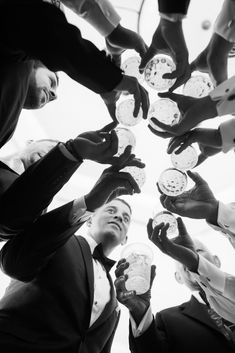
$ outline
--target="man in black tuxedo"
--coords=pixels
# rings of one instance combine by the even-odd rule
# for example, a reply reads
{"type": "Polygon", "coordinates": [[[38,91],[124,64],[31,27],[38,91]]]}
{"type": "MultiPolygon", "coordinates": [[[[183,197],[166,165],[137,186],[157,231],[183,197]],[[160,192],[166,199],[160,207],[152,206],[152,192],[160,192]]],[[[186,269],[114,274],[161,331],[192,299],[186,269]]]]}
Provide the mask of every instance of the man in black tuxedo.
{"type": "MultiPolygon", "coordinates": [[[[208,302],[205,293],[191,275],[187,268],[180,263],[176,262],[176,270],[175,277],[178,282],[187,286],[193,293],[189,301],[178,306],[168,308],[157,313],[154,319],[152,315],[150,304],[150,291],[141,295],[136,295],[134,291],[127,291],[125,287],[126,276],[123,273],[124,269],[128,267],[128,263],[123,258],[117,266],[116,273],[117,278],[115,282],[117,293],[117,299],[129,309],[130,313],[130,331],[129,335],[130,349],[132,353],[153,353],[157,352],[162,353],[170,353],[179,352],[184,353],[193,352],[191,353],[203,352],[228,353],[235,352],[235,344],[231,338],[230,334],[233,335],[231,331],[235,326],[226,320],[222,320],[220,316],[207,306],[208,302]]],[[[217,255],[212,255],[202,242],[194,240],[196,252],[211,263],[219,267],[220,263],[217,255]]],[[[150,240],[162,250],[163,237],[160,228],[162,229],[163,224],[156,227],[154,231],[152,228],[152,219],[147,226],[150,240]]],[[[182,222],[179,218],[178,221],[179,232],[181,235],[186,231],[182,222]]],[[[213,276],[213,281],[215,278],[215,274],[209,273],[207,279],[209,284],[213,282],[209,277],[213,276]]]]}
{"type": "MultiPolygon", "coordinates": [[[[29,0],[14,1],[0,0],[0,7],[0,120],[1,124],[0,135],[0,147],[4,145],[11,137],[16,127],[22,108],[31,109],[40,108],[50,101],[55,99],[58,82],[57,71],[63,71],[76,81],[96,93],[101,94],[110,112],[115,110],[116,102],[122,91],[126,91],[133,95],[135,100],[135,117],[141,105],[146,119],[149,104],[147,91],[142,87],[134,77],[123,75],[122,70],[114,64],[104,51],[99,51],[91,41],[83,39],[78,28],[68,23],[64,14],[60,9],[53,5],[40,0],[33,1],[29,0]]],[[[112,113],[113,120],[116,117],[112,113]]]]}
{"type": "MultiPolygon", "coordinates": [[[[15,232],[14,236],[1,249],[1,265],[3,270],[13,278],[0,303],[0,351],[12,353],[17,352],[59,352],[63,353],[74,352],[109,352],[119,317],[119,311],[109,271],[114,261],[105,258],[117,245],[126,243],[131,216],[131,209],[125,201],[118,199],[112,199],[115,195],[139,192],[139,188],[130,174],[117,171],[128,164],[144,167],[142,163],[131,155],[129,146],[123,157],[112,157],[116,152],[114,133],[88,132],[81,135],[75,141],[71,140],[64,144],[59,144],[42,158],[27,169],[13,184],[13,189],[4,200],[18,203],[20,220],[15,209],[13,220],[24,228],[15,232]],[[45,207],[56,188],[67,180],[82,162],[82,158],[89,158],[100,162],[116,164],[105,170],[92,190],[81,199],[77,199],[47,213],[42,215],[36,213],[45,207]],[[86,238],[74,235],[81,225],[85,211],[95,211],[88,223],[88,234],[86,238]],[[108,198],[112,200],[103,205],[108,198]],[[25,200],[23,193],[27,189],[25,200]],[[23,175],[23,180],[16,184],[23,175]],[[25,215],[25,220],[20,218],[25,215]],[[20,213],[20,203],[22,208],[20,213]]],[[[11,185],[3,195],[11,189],[11,185]]]]}
{"type": "MultiPolygon", "coordinates": [[[[131,152],[131,146],[127,147],[125,152],[119,157],[114,157],[118,147],[118,141],[116,133],[112,129],[116,123],[112,123],[99,130],[86,132],[79,135],[76,139],[63,143],[58,143],[52,140],[43,140],[32,144],[28,146],[25,152],[21,153],[15,158],[11,156],[12,161],[16,160],[17,165],[0,162],[0,239],[7,240],[22,231],[39,217],[43,211],[47,208],[55,194],[61,189],[70,178],[85,159],[91,159],[101,163],[121,166],[123,163],[127,163],[138,166],[143,167],[143,165],[139,160],[133,159],[131,152]]],[[[105,201],[107,196],[104,190],[99,199],[105,201]]],[[[135,182],[135,192],[140,191],[135,182]]],[[[128,179],[130,174],[124,173],[128,179]]]]}
{"type": "MultiPolygon", "coordinates": [[[[119,311],[111,278],[108,272],[114,262],[103,255],[108,255],[117,245],[126,243],[126,234],[130,223],[131,213],[130,207],[122,199],[114,199],[103,206],[96,211],[89,222],[89,230],[86,239],[73,233],[79,228],[79,224],[72,226],[68,221],[68,208],[57,209],[42,216],[35,226],[23,235],[16,236],[7,242],[1,252],[2,269],[17,279],[12,280],[0,304],[0,348],[2,352],[43,352],[47,353],[54,352],[68,353],[77,352],[101,353],[110,352],[112,342],[119,318],[119,311]]],[[[119,178],[118,182],[120,186],[124,182],[119,178]]],[[[114,184],[118,183],[114,175],[114,184]]],[[[110,182],[110,177],[105,180],[110,182]]]]}

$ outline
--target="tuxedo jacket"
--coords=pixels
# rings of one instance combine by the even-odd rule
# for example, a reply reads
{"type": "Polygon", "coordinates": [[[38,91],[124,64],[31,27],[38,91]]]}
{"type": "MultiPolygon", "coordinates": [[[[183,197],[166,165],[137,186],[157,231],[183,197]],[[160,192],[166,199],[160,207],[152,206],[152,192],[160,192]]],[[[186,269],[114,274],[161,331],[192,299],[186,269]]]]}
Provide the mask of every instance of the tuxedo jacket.
{"type": "Polygon", "coordinates": [[[190,0],[158,0],[159,13],[160,12],[168,14],[174,13],[178,13],[186,15],[188,10],[188,5],[189,7],[190,0]]]}
{"type": "Polygon", "coordinates": [[[78,28],[68,23],[63,12],[55,6],[41,0],[0,0],[0,61],[9,57],[16,62],[23,62],[29,59],[38,59],[52,71],[63,71],[76,81],[97,93],[104,93],[110,91],[119,84],[123,77],[121,69],[114,65],[111,60],[104,51],[99,51],[93,43],[82,38],[81,33],[78,28]]]}
{"type": "Polygon", "coordinates": [[[0,161],[0,238],[7,240],[11,238],[11,234],[15,234],[23,231],[30,227],[35,220],[39,218],[43,210],[48,207],[52,199],[55,195],[69,179],[77,169],[81,163],[68,159],[62,152],[59,145],[54,148],[42,158],[31,166],[23,173],[19,175],[5,164],[0,161]]]}
{"type": "Polygon", "coordinates": [[[174,352],[187,353],[209,352],[218,353],[231,353],[235,351],[229,344],[227,340],[220,331],[208,314],[206,305],[200,303],[192,296],[190,301],[178,306],[163,310],[157,314],[151,325],[145,333],[137,338],[133,337],[132,332],[130,327],[130,348],[132,353],[176,353],[174,352]]]}
{"type": "MultiPolygon", "coordinates": [[[[15,248],[13,243],[18,236],[7,242],[1,252],[2,267],[4,271],[17,279],[12,280],[4,296],[0,302],[0,352],[17,353],[21,352],[28,353],[55,353],[109,353],[119,317],[119,311],[112,281],[109,274],[107,274],[111,287],[111,298],[98,319],[89,328],[94,292],[94,278],[92,258],[89,245],[84,238],[72,235],[78,226],[72,227],[60,220],[59,224],[55,223],[52,230],[46,231],[39,241],[40,231],[37,227],[36,234],[32,234],[31,240],[22,238],[15,248]],[[54,230],[54,238],[47,239],[48,234],[54,230]]],[[[44,227],[50,223],[47,219],[44,223],[44,227]]]]}
{"type": "Polygon", "coordinates": [[[119,84],[123,77],[120,69],[114,65],[104,51],[100,51],[89,41],[82,38],[78,28],[68,23],[65,16],[62,11],[55,6],[40,0],[0,0],[0,148],[10,139],[15,129],[28,92],[29,81],[35,59],[39,60],[52,71],[63,71],[76,81],[97,93],[102,93],[110,91],[119,84]]]}

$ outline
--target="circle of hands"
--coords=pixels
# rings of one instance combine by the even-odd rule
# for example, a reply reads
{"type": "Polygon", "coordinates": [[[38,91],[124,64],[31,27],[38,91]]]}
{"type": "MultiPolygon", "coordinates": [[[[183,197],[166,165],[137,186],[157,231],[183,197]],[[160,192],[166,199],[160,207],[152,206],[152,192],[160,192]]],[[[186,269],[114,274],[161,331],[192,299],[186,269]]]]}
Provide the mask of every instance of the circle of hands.
{"type": "MultiPolygon", "coordinates": [[[[208,96],[200,99],[173,93],[175,89],[187,81],[193,71],[198,70],[209,74],[214,84],[217,85],[227,79],[227,57],[232,45],[218,35],[214,33],[208,45],[190,65],[188,61],[188,50],[185,42],[181,20],[173,23],[162,18],[153,36],[151,44],[148,48],[142,39],[133,32],[127,33],[131,40],[128,47],[136,50],[141,56],[140,72],[143,73],[146,65],[155,55],[161,53],[169,55],[173,58],[176,64],[176,70],[163,76],[165,79],[177,79],[168,92],[159,93],[159,98],[168,98],[176,102],[181,114],[180,122],[172,126],[167,125],[154,118],[150,120],[164,131],[156,131],[151,125],[147,126],[153,134],[162,138],[170,138],[167,153],[180,153],[193,143],[197,143],[201,152],[199,156],[197,165],[221,151],[221,136],[217,130],[200,128],[194,128],[202,121],[217,116],[216,106],[208,96]]],[[[131,146],[127,147],[122,155],[117,158],[118,140],[114,129],[117,125],[116,112],[116,103],[123,91],[133,95],[135,100],[134,117],[138,115],[139,110],[142,106],[144,120],[146,120],[149,106],[149,99],[147,91],[139,84],[136,78],[123,75],[123,79],[117,88],[109,93],[101,95],[114,122],[100,130],[83,133],[77,137],[81,146],[86,141],[86,158],[94,160],[100,163],[108,163],[112,166],[104,170],[101,176],[87,197],[94,206],[97,192],[107,200],[122,194],[131,194],[140,192],[138,185],[129,173],[120,172],[121,169],[128,165],[143,168],[144,164],[131,153],[131,146]]],[[[189,171],[187,173],[194,183],[193,187],[189,190],[176,197],[171,197],[161,193],[160,200],[164,208],[183,217],[200,218],[212,221],[216,219],[218,203],[205,180],[197,173],[189,171]]],[[[168,224],[161,223],[153,228],[151,218],[148,223],[147,230],[149,239],[164,253],[186,266],[188,270],[197,271],[198,257],[193,241],[189,235],[181,218],[177,218],[179,234],[174,240],[167,237],[168,224]]],[[[128,291],[125,286],[128,276],[125,272],[129,265],[125,259],[121,259],[117,264],[115,285],[117,293],[117,299],[128,308],[131,312],[143,315],[150,305],[151,289],[157,268],[152,264],[151,271],[150,289],[145,293],[138,296],[135,291],[128,291]]],[[[120,56],[126,47],[117,40],[116,33],[106,40],[106,46],[116,64],[120,66],[120,56]]]]}

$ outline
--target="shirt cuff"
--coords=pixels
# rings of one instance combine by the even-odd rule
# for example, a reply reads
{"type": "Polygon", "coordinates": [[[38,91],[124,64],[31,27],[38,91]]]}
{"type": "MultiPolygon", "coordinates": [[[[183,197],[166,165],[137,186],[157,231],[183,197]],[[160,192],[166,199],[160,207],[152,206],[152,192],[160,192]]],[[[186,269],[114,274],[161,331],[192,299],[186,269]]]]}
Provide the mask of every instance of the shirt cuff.
{"type": "Polygon", "coordinates": [[[59,145],[58,145],[60,150],[64,156],[73,161],[78,162],[78,160],[71,154],[63,143],[59,143],[59,145]]]}
{"type": "Polygon", "coordinates": [[[159,13],[160,17],[163,19],[167,20],[171,22],[175,22],[182,21],[186,16],[187,15],[176,13],[168,14],[160,12],[159,13]]]}
{"type": "Polygon", "coordinates": [[[150,326],[154,318],[152,312],[151,307],[149,307],[142,319],[138,327],[137,326],[135,321],[131,314],[130,315],[130,320],[132,331],[134,338],[136,338],[142,335],[150,326]]]}
{"type": "Polygon", "coordinates": [[[109,35],[116,28],[120,22],[121,18],[111,3],[107,0],[98,0],[94,1],[84,1],[84,2],[79,15],[83,18],[95,28],[101,35],[105,37],[109,35]]]}
{"type": "Polygon", "coordinates": [[[225,0],[223,4],[222,8],[215,22],[214,28],[214,32],[221,36],[222,37],[229,42],[235,43],[235,1],[229,0],[225,0]]]}
{"type": "Polygon", "coordinates": [[[219,85],[215,88],[215,89],[211,91],[209,95],[213,101],[219,101],[216,105],[217,111],[219,116],[225,115],[227,114],[231,114],[235,112],[235,76],[233,76],[219,85]]]}
{"type": "Polygon", "coordinates": [[[235,203],[224,204],[221,202],[219,202],[218,212],[218,216],[217,223],[224,229],[234,233],[235,236],[235,203]]]}
{"type": "Polygon", "coordinates": [[[221,124],[220,123],[219,130],[221,135],[222,143],[222,151],[225,153],[234,148],[235,146],[235,118],[233,118],[221,124]]]}
{"type": "Polygon", "coordinates": [[[87,212],[87,207],[86,205],[84,196],[81,197],[74,200],[72,209],[70,213],[70,217],[69,218],[71,225],[75,225],[78,222],[84,222],[89,219],[89,218],[92,213],[88,211],[87,212]]]}
{"type": "Polygon", "coordinates": [[[202,256],[199,253],[199,260],[198,271],[200,279],[200,283],[199,284],[201,283],[209,287],[212,287],[222,293],[224,292],[226,280],[226,274],[222,271],[215,265],[210,262],[202,256]]]}

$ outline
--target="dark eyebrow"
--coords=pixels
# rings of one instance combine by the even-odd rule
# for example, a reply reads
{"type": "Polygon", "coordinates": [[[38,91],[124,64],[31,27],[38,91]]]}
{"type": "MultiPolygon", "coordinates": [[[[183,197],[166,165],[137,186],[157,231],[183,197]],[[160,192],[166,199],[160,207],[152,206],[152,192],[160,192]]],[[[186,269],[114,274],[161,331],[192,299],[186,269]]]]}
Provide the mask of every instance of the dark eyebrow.
{"type": "Polygon", "coordinates": [[[106,206],[105,209],[105,210],[110,209],[118,210],[117,209],[115,206],[108,205],[110,206],[106,206]]]}

